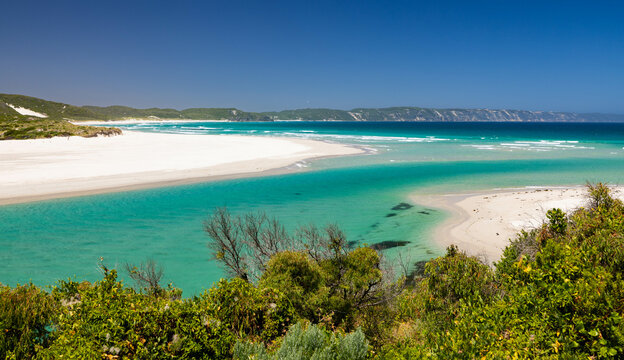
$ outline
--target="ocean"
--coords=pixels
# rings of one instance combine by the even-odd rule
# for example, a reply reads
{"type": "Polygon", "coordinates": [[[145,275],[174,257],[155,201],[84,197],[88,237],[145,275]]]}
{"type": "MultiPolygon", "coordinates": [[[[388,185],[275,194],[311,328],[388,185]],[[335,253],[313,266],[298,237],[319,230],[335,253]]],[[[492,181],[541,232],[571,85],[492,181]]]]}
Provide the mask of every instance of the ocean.
{"type": "Polygon", "coordinates": [[[413,202],[409,196],[416,194],[454,193],[508,187],[581,185],[587,182],[624,183],[624,123],[452,123],[310,122],[290,122],[246,123],[211,122],[119,124],[126,130],[178,133],[293,137],[338,142],[358,146],[368,150],[365,155],[320,159],[293,164],[289,174],[199,183],[188,185],[96,195],[4,206],[0,208],[0,282],[9,285],[31,281],[38,285],[53,285],[57,279],[98,280],[101,276],[98,266],[100,259],[109,267],[121,268],[125,263],[138,263],[151,258],[164,267],[164,282],[182,288],[185,296],[196,295],[224,276],[224,270],[212,260],[207,244],[209,240],[202,230],[203,222],[216,207],[226,206],[235,214],[262,211],[281,220],[291,230],[311,222],[320,226],[330,223],[338,224],[357,247],[388,241],[407,241],[407,245],[384,250],[384,257],[391,262],[399,254],[413,263],[443,254],[443,250],[431,241],[431,231],[448,215],[439,209],[423,207],[413,202]],[[414,206],[403,210],[391,209],[403,202],[414,206]]]}

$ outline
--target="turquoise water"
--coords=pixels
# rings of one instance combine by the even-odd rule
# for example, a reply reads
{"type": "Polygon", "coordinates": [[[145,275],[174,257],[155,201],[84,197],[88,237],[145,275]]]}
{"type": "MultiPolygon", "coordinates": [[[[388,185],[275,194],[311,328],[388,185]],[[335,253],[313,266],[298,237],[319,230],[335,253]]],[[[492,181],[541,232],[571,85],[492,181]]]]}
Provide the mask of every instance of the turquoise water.
{"type": "Polygon", "coordinates": [[[361,245],[390,240],[411,241],[407,246],[386,250],[387,258],[392,259],[399,251],[414,261],[430,258],[442,252],[429,238],[430,230],[445,217],[442,212],[417,206],[408,210],[394,211],[390,209],[401,202],[413,203],[408,196],[415,193],[437,193],[516,186],[553,185],[578,185],[590,180],[624,184],[624,124],[545,124],[339,123],[281,122],[277,123],[205,123],[124,125],[127,129],[165,132],[289,136],[336,141],[369,148],[369,155],[326,159],[303,163],[300,171],[286,175],[232,180],[48,201],[0,207],[0,283],[11,284],[31,281],[41,285],[51,284],[57,279],[70,277],[96,281],[100,276],[97,265],[100,256],[108,266],[119,266],[127,262],[138,262],[151,258],[164,265],[166,281],[171,281],[189,296],[207,288],[224,273],[211,259],[201,224],[213,208],[226,205],[235,213],[260,210],[279,218],[290,228],[309,223],[323,224],[333,222],[341,226],[351,240],[361,245]]]}

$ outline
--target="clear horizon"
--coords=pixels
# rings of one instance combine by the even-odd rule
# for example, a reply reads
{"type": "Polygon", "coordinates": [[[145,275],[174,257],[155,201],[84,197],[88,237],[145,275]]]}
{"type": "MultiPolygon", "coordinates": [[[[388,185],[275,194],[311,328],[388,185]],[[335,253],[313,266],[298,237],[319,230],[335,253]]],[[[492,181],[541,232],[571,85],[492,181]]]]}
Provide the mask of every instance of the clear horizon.
{"type": "Polygon", "coordinates": [[[342,109],[411,106],[434,108],[476,108],[624,114],[624,45],[624,6],[614,1],[584,2],[567,1],[537,2],[480,1],[468,3],[457,1],[419,2],[397,1],[391,2],[361,1],[300,3],[296,2],[174,2],[147,1],[131,2],[24,1],[4,4],[0,17],[0,39],[4,49],[0,61],[0,91],[78,105],[187,108],[198,107],[231,107],[256,112],[304,108],[342,109]]]}

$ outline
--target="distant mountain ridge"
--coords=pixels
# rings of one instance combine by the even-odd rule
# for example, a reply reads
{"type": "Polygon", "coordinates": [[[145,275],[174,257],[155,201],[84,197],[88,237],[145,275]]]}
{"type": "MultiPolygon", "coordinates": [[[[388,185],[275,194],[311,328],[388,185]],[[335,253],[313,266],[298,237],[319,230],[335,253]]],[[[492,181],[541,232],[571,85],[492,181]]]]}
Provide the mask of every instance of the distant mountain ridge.
{"type": "Polygon", "coordinates": [[[432,121],[453,122],[478,121],[547,122],[624,122],[624,114],[579,113],[542,111],[474,109],[441,109],[414,107],[358,108],[350,110],[324,109],[323,108],[286,110],[275,112],[248,112],[233,108],[193,108],[182,110],[163,108],[138,109],[125,106],[75,106],[22,95],[0,94],[0,119],[5,118],[12,119],[27,118],[33,115],[22,115],[16,108],[27,109],[44,115],[51,119],[82,120],[113,120],[134,119],[220,120],[243,121],[306,120],[313,121],[326,120],[349,121],[432,121]]]}

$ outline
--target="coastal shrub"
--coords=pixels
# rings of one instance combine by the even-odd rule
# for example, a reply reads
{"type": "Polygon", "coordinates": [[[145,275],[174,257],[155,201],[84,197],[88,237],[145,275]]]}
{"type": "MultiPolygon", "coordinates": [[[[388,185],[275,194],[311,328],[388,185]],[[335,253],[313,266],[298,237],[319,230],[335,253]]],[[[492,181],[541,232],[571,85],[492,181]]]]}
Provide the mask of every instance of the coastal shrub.
{"type": "Polygon", "coordinates": [[[311,320],[318,320],[322,315],[319,311],[322,307],[327,290],[325,287],[323,275],[320,266],[304,253],[291,251],[284,251],[273,256],[268,262],[267,267],[260,280],[259,286],[264,287],[270,287],[281,290],[292,304],[298,317],[311,320]]]}
{"type": "Polygon", "coordinates": [[[477,307],[489,303],[492,299],[496,291],[493,272],[488,266],[480,262],[477,258],[468,256],[453,245],[447,248],[446,255],[435,259],[426,264],[425,278],[420,289],[425,299],[422,303],[424,307],[424,312],[429,323],[437,329],[444,329],[448,328],[462,307],[477,307]]]}
{"type": "Polygon", "coordinates": [[[154,260],[148,260],[142,263],[138,266],[130,264],[125,264],[125,269],[128,274],[136,283],[139,287],[140,290],[152,296],[161,296],[165,294],[165,292],[160,283],[164,273],[162,266],[157,265],[154,260]]]}
{"type": "Polygon", "coordinates": [[[278,290],[271,288],[259,288],[239,278],[228,280],[223,279],[215,286],[197,300],[201,306],[205,306],[210,316],[224,325],[234,334],[243,337],[257,338],[262,341],[269,342],[284,334],[296,315],[294,310],[288,298],[278,290]]]}
{"type": "MultiPolygon", "coordinates": [[[[445,256],[430,260],[425,266],[424,276],[416,278],[412,288],[404,290],[397,298],[395,305],[396,309],[394,326],[391,337],[377,347],[377,358],[390,359],[436,357],[441,353],[439,343],[443,349],[449,349],[445,339],[460,325],[457,320],[462,318],[465,310],[480,308],[494,301],[498,295],[498,291],[493,271],[478,259],[467,255],[455,246],[448,246],[445,256]]],[[[450,353],[445,353],[439,358],[448,358],[450,353]]]]}
{"type": "Polygon", "coordinates": [[[521,258],[533,260],[540,249],[539,236],[540,229],[533,229],[528,231],[523,230],[518,233],[515,238],[511,239],[509,245],[504,249],[499,261],[495,263],[495,271],[497,280],[501,281],[505,277],[507,276],[516,262],[521,258]]]}
{"type": "Polygon", "coordinates": [[[567,227],[566,215],[560,208],[555,208],[547,211],[546,215],[549,221],[548,229],[552,235],[558,235],[560,236],[565,234],[567,227]]]}
{"type": "Polygon", "coordinates": [[[61,120],[30,118],[25,116],[17,115],[14,118],[4,119],[0,117],[0,140],[23,139],[49,138],[60,136],[64,137],[73,136],[91,137],[121,135],[121,130],[117,128],[100,127],[75,125],[65,120],[61,120]]]}
{"type": "Polygon", "coordinates": [[[403,287],[403,278],[393,282],[391,276],[383,272],[381,268],[381,258],[377,252],[369,248],[358,248],[339,256],[325,260],[320,263],[324,276],[327,289],[327,304],[325,312],[326,316],[332,315],[332,320],[329,324],[333,326],[340,326],[346,331],[351,331],[360,326],[369,337],[380,336],[377,325],[383,322],[386,308],[403,287]]]}
{"type": "Polygon", "coordinates": [[[379,255],[376,251],[369,248],[360,248],[349,251],[337,246],[333,257],[316,261],[310,256],[302,252],[285,251],[277,254],[268,262],[266,270],[260,280],[259,286],[273,287],[284,293],[292,304],[298,317],[316,323],[321,322],[333,327],[339,327],[349,332],[359,326],[370,336],[380,337],[383,331],[380,325],[393,316],[387,314],[388,304],[400,290],[401,282],[391,282],[384,278],[379,255]]]}
{"type": "Polygon", "coordinates": [[[594,339],[588,336],[589,332],[601,334],[601,338],[595,340],[604,342],[605,353],[617,351],[609,339],[617,337],[621,330],[613,330],[622,324],[620,315],[614,315],[614,308],[609,306],[609,293],[606,287],[610,280],[605,269],[594,269],[590,272],[583,268],[582,263],[586,254],[556,242],[550,242],[538,253],[534,261],[522,259],[515,264],[503,288],[504,296],[484,306],[464,306],[459,309],[451,327],[447,327],[447,332],[433,337],[440,348],[438,352],[442,357],[460,351],[470,357],[482,357],[497,358],[510,357],[517,353],[524,357],[558,357],[562,354],[572,355],[576,354],[597,355],[600,350],[593,345],[594,339]]]}
{"type": "Polygon", "coordinates": [[[326,331],[318,325],[306,325],[300,322],[294,325],[289,329],[280,346],[274,353],[269,354],[261,344],[246,343],[238,342],[234,348],[234,359],[241,360],[255,359],[262,360],[295,360],[318,359],[357,360],[366,358],[368,350],[368,343],[362,331],[358,330],[348,334],[333,333],[326,331]]]}
{"type": "MultiPolygon", "coordinates": [[[[459,251],[455,246],[451,245],[447,250],[446,255],[430,261],[426,266],[426,282],[429,292],[433,297],[442,301],[442,307],[447,307],[460,301],[468,305],[488,302],[493,292],[493,275],[491,269],[474,257],[468,256],[463,252],[459,251]]],[[[433,304],[429,304],[434,308],[437,308],[433,304]]]]}
{"type": "Polygon", "coordinates": [[[32,284],[21,285],[11,288],[0,284],[0,359],[9,358],[24,359],[33,357],[37,348],[44,347],[49,343],[51,334],[51,326],[56,318],[59,306],[52,296],[32,284]]]}
{"type": "Polygon", "coordinates": [[[226,271],[232,276],[248,281],[255,282],[260,279],[265,271],[270,260],[279,253],[286,251],[303,253],[307,255],[318,264],[326,260],[342,260],[350,250],[344,233],[335,225],[328,225],[324,228],[320,229],[313,225],[300,227],[294,234],[288,233],[279,221],[262,213],[250,213],[240,216],[234,216],[225,208],[217,208],[204,223],[204,230],[211,240],[208,244],[214,258],[224,266],[226,271]]]}
{"type": "Polygon", "coordinates": [[[379,252],[370,248],[350,249],[343,232],[336,225],[329,225],[322,229],[312,226],[301,227],[292,235],[286,232],[283,226],[276,219],[269,219],[265,214],[249,214],[242,216],[233,216],[224,208],[218,208],[205,223],[205,230],[213,241],[209,244],[215,258],[222,263],[231,274],[245,281],[257,281],[260,288],[274,288],[285,294],[293,306],[298,317],[315,323],[320,322],[349,331],[360,325],[369,336],[380,332],[379,324],[382,318],[374,318],[374,314],[383,314],[385,305],[400,292],[404,281],[397,282],[382,269],[379,252]]]}
{"type": "Polygon", "coordinates": [[[217,208],[204,223],[204,230],[212,240],[208,245],[212,251],[214,259],[223,264],[230,275],[238,277],[246,281],[257,280],[265,269],[266,264],[272,256],[279,252],[287,250],[299,250],[295,245],[300,245],[286,231],[283,225],[273,218],[269,218],[263,213],[249,213],[243,216],[232,216],[226,208],[217,208]]]}
{"type": "Polygon", "coordinates": [[[600,183],[594,184],[588,183],[587,187],[589,195],[588,198],[588,208],[593,211],[601,209],[602,210],[609,210],[613,207],[619,205],[621,206],[621,201],[612,197],[608,186],[604,183],[600,183]]]}
{"type": "Polygon", "coordinates": [[[172,291],[174,296],[164,296],[156,297],[138,293],[117,280],[116,270],[105,269],[104,279],[91,285],[79,284],[68,282],[63,283],[55,293],[58,297],[69,296],[60,300],[64,306],[54,326],[53,339],[48,347],[40,349],[37,356],[43,359],[76,358],[126,358],[149,359],[169,359],[173,357],[190,358],[221,359],[229,358],[236,337],[225,323],[211,317],[210,312],[205,305],[193,300],[179,300],[178,291],[172,291]]]}

